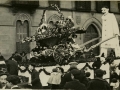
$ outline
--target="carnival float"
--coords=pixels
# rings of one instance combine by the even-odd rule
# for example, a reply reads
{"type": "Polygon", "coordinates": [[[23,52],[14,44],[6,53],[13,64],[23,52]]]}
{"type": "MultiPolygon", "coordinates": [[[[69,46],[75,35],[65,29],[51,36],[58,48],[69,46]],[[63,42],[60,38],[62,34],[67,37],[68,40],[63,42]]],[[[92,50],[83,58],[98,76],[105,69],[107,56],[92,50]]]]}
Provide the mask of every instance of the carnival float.
{"type": "Polygon", "coordinates": [[[30,62],[33,63],[38,63],[35,65],[42,66],[48,66],[52,65],[61,64],[59,65],[67,64],[72,61],[83,62],[94,61],[95,57],[94,55],[92,56],[85,56],[85,53],[88,52],[92,52],[92,48],[93,49],[98,46],[104,42],[109,40],[115,37],[112,37],[110,38],[100,42],[94,45],[89,48],[84,47],[88,44],[101,38],[102,37],[95,38],[80,45],[76,44],[73,39],[74,38],[76,37],[76,34],[82,34],[86,32],[86,30],[84,28],[76,27],[73,19],[71,16],[65,17],[58,7],[57,5],[51,4],[51,5],[44,10],[43,9],[43,14],[38,28],[37,29],[35,35],[32,35],[34,36],[24,38],[21,42],[23,43],[35,41],[36,43],[36,47],[32,49],[32,50],[38,54],[36,56],[38,60],[39,58],[38,62],[36,61],[30,62]],[[55,22],[51,21],[49,23],[45,22],[45,14],[48,9],[49,11],[49,8],[53,8],[54,9],[58,12],[60,19],[55,22]]]}

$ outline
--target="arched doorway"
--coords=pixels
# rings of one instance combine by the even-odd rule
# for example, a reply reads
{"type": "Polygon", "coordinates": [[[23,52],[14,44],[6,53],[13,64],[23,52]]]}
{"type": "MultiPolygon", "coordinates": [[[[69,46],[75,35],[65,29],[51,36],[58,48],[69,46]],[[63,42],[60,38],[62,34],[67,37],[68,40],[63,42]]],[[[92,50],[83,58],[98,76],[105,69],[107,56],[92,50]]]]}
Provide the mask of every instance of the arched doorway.
{"type": "MultiPolygon", "coordinates": [[[[94,38],[100,37],[99,36],[99,35],[96,27],[92,24],[91,25],[90,24],[86,30],[86,34],[85,32],[83,41],[84,43],[94,38]]],[[[97,48],[94,48],[93,52],[95,55],[99,55],[100,52],[99,47],[95,47],[97,48]]],[[[95,41],[90,43],[85,46],[89,48],[93,45],[94,45],[100,41],[98,40],[95,41]]]]}

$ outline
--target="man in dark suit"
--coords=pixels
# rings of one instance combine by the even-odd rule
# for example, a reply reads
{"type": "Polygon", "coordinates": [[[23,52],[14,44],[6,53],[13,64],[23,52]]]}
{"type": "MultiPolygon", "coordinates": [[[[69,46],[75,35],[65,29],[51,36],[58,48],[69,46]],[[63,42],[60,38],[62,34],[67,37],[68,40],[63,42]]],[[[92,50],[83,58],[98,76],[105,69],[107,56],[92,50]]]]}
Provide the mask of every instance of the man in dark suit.
{"type": "Polygon", "coordinates": [[[20,80],[18,76],[14,75],[11,75],[6,78],[7,82],[6,86],[7,84],[7,88],[8,87],[12,89],[20,89],[17,84],[21,83],[20,82],[20,80]]]}
{"type": "Polygon", "coordinates": [[[74,69],[72,70],[71,71],[71,78],[72,80],[68,82],[66,82],[65,86],[64,84],[64,89],[68,89],[79,90],[87,90],[87,89],[84,84],[79,81],[80,74],[81,74],[79,70],[75,69],[74,69]]]}
{"type": "Polygon", "coordinates": [[[104,71],[100,69],[97,69],[95,72],[95,77],[96,75],[95,79],[92,79],[88,84],[87,90],[111,90],[110,87],[109,83],[105,80],[103,79],[104,71]]]}
{"type": "Polygon", "coordinates": [[[32,89],[41,89],[42,87],[42,86],[39,76],[39,72],[35,69],[35,65],[34,64],[30,64],[28,67],[29,70],[31,74],[31,79],[32,89]]]}
{"type": "Polygon", "coordinates": [[[9,60],[6,62],[7,68],[8,73],[12,75],[18,75],[18,64],[16,60],[16,56],[12,57],[12,60],[9,60]]]}

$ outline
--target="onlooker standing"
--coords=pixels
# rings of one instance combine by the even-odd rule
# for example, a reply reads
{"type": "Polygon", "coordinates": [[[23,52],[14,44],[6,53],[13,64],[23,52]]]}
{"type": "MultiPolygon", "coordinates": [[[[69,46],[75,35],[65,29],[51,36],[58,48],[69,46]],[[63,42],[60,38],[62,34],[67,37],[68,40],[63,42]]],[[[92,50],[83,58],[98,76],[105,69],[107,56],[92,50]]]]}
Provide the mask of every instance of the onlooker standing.
{"type": "Polygon", "coordinates": [[[100,60],[100,57],[97,57],[96,60],[92,65],[93,69],[95,70],[100,69],[100,68],[102,64],[100,60]]]}
{"type": "Polygon", "coordinates": [[[100,69],[99,69],[95,71],[96,78],[91,80],[88,84],[88,86],[87,90],[111,90],[110,87],[110,86],[107,81],[106,81],[103,79],[104,71],[100,69]]]}
{"type": "Polygon", "coordinates": [[[67,82],[64,87],[64,89],[69,89],[72,90],[70,89],[75,90],[87,90],[87,89],[84,84],[82,84],[79,80],[80,75],[80,71],[76,69],[72,69],[74,70],[71,70],[71,75],[72,81],[67,82]]]}
{"type": "Polygon", "coordinates": [[[34,64],[30,64],[28,67],[29,70],[31,74],[31,79],[32,89],[41,89],[42,87],[42,86],[39,76],[39,72],[35,69],[35,65],[34,64]]]}
{"type": "Polygon", "coordinates": [[[22,62],[22,58],[20,54],[17,52],[16,51],[14,55],[16,58],[17,63],[21,63],[22,62]]]}
{"type": "Polygon", "coordinates": [[[0,88],[4,89],[8,89],[8,87],[6,87],[7,80],[5,79],[9,76],[8,75],[7,73],[1,73],[0,76],[0,83],[2,87],[0,88]]]}
{"type": "Polygon", "coordinates": [[[7,82],[6,86],[7,84],[7,88],[8,87],[11,89],[20,89],[17,84],[21,83],[20,82],[20,80],[18,76],[14,75],[11,75],[6,78],[7,82]]]}
{"type": "Polygon", "coordinates": [[[22,62],[26,62],[27,61],[27,57],[25,52],[24,51],[20,54],[22,58],[22,62]]]}
{"type": "Polygon", "coordinates": [[[61,72],[60,74],[57,70],[57,68],[53,68],[52,72],[48,81],[48,84],[51,85],[51,89],[59,89],[59,87],[61,80],[61,72]]]}
{"type": "Polygon", "coordinates": [[[13,59],[12,60],[8,60],[6,64],[7,66],[7,70],[9,74],[14,75],[18,75],[18,64],[16,60],[16,56],[15,56],[11,58],[13,59]]]}
{"type": "Polygon", "coordinates": [[[71,75],[70,71],[74,69],[77,69],[78,71],[77,65],[79,64],[76,62],[71,62],[69,63],[70,67],[67,71],[67,72],[63,77],[61,80],[60,87],[63,88],[66,83],[67,82],[72,81],[71,75]]]}

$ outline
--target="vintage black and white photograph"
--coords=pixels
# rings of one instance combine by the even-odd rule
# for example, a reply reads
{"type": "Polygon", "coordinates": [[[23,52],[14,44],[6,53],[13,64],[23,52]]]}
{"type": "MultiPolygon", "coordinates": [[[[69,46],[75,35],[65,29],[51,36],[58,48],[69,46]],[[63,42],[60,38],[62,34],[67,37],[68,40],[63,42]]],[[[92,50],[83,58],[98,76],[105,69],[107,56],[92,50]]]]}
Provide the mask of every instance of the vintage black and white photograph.
{"type": "Polygon", "coordinates": [[[43,0],[0,0],[0,90],[11,89],[46,90],[120,90],[120,1],[104,0],[43,0]]]}

